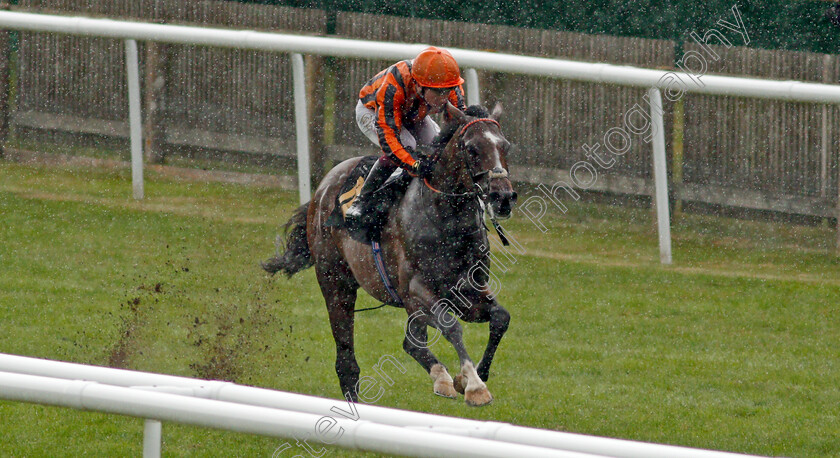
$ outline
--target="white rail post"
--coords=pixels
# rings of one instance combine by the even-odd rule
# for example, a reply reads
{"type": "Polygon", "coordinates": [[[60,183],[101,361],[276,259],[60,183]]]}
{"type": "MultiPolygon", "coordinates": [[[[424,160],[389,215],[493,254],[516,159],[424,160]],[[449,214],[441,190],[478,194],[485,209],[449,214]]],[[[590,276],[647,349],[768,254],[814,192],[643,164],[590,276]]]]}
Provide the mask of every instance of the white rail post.
{"type": "Polygon", "coordinates": [[[296,130],[298,184],[301,204],[308,202],[311,198],[309,138],[308,129],[308,121],[304,65],[302,54],[295,53],[291,55],[293,71],[293,78],[296,130]]]}
{"type": "Polygon", "coordinates": [[[126,54],[127,83],[128,87],[131,160],[133,195],[134,199],[143,199],[144,195],[142,146],[142,125],[139,78],[138,50],[136,41],[132,39],[125,40],[126,54]]]}
{"type": "Polygon", "coordinates": [[[477,105],[481,103],[480,98],[480,90],[477,72],[474,68],[469,68],[464,73],[466,88],[467,105],[477,105]]]}
{"type": "Polygon", "coordinates": [[[151,419],[146,419],[144,429],[143,458],[161,458],[161,450],[162,426],[160,421],[151,419]]]}
{"type": "Polygon", "coordinates": [[[655,185],[655,205],[657,216],[660,253],[660,260],[662,264],[672,264],[670,226],[670,218],[668,194],[667,167],[665,144],[663,112],[661,94],[659,89],[654,87],[647,90],[650,101],[650,113],[652,121],[653,137],[652,142],[655,185]]]}

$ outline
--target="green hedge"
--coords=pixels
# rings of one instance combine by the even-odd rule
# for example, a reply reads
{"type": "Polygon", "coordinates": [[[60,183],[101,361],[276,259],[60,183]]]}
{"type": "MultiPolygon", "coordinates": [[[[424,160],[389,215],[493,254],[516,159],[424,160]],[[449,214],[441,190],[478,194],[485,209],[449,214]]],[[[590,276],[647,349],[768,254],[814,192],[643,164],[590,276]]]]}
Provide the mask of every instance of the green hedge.
{"type": "Polygon", "coordinates": [[[663,1],[643,0],[567,0],[548,3],[536,0],[467,0],[416,0],[408,3],[377,0],[235,0],[248,3],[279,4],[298,7],[311,7],[334,11],[356,11],[413,17],[464,21],[601,34],[669,39],[679,42],[686,41],[691,30],[701,32],[713,27],[718,18],[733,22],[730,8],[737,3],[751,39],[750,47],[837,53],[840,46],[840,28],[830,21],[827,13],[832,4],[825,1],[792,1],[773,0],[758,2],[739,0],[711,0],[704,2],[693,0],[667,0],[663,1]]]}

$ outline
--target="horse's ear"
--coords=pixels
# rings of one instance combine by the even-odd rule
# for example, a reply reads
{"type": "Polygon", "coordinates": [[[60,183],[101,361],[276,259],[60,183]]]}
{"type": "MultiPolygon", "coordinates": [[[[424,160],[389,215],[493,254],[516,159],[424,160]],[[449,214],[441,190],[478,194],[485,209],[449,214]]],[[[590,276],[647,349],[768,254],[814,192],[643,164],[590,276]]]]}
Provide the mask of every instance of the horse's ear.
{"type": "Polygon", "coordinates": [[[490,116],[490,118],[494,120],[499,121],[503,111],[501,103],[496,103],[496,104],[492,110],[490,116]]]}
{"type": "Polygon", "coordinates": [[[461,124],[466,123],[468,119],[467,115],[448,101],[446,105],[446,110],[450,117],[451,117],[461,124]]]}

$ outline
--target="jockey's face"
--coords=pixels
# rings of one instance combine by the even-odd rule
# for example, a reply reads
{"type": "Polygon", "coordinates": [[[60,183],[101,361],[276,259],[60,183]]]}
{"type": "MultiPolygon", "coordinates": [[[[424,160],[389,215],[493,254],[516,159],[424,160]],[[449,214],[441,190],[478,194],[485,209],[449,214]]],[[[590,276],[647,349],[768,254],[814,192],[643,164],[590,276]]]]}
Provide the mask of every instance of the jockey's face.
{"type": "Polygon", "coordinates": [[[452,88],[429,88],[427,87],[422,89],[422,96],[425,101],[430,107],[432,113],[440,112],[446,104],[452,88]]]}

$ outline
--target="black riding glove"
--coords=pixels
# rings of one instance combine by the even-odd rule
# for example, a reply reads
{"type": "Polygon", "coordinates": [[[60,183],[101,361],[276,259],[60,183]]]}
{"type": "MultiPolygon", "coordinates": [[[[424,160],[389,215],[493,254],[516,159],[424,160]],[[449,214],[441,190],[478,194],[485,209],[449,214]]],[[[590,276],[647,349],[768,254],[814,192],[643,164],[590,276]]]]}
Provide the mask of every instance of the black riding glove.
{"type": "Polygon", "coordinates": [[[425,157],[421,156],[422,157],[418,157],[415,163],[412,168],[414,173],[421,178],[426,178],[430,176],[434,168],[434,164],[430,158],[425,157]]]}
{"type": "Polygon", "coordinates": [[[420,152],[415,151],[415,149],[409,146],[404,146],[405,149],[411,157],[415,158],[415,163],[411,166],[406,166],[405,168],[414,175],[425,178],[431,173],[433,166],[432,161],[422,153],[422,146],[420,152]]]}

